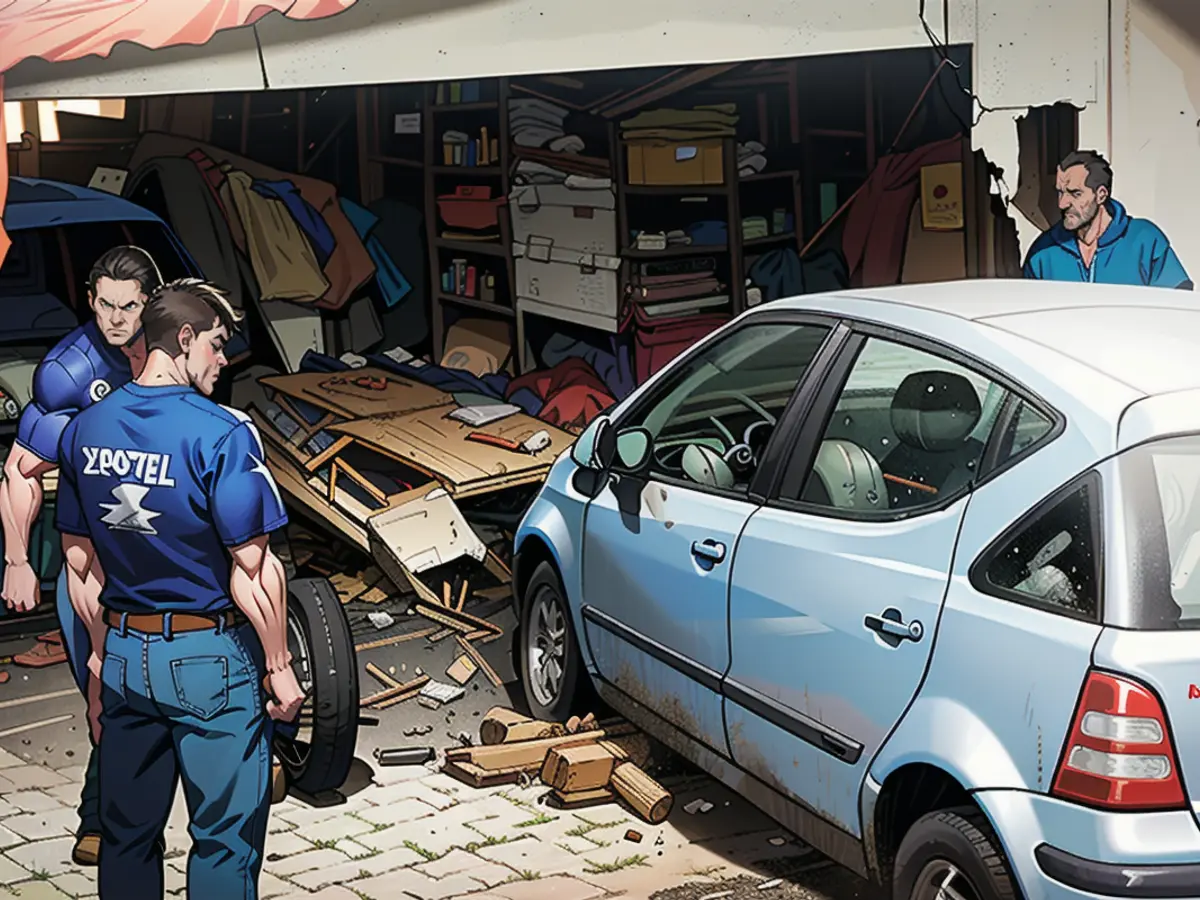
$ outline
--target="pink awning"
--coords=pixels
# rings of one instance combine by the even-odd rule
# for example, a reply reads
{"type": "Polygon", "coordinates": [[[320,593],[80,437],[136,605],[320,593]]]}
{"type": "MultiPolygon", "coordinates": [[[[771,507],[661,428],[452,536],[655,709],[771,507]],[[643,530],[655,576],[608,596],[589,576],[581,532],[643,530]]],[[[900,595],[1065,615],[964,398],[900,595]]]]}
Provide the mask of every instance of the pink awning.
{"type": "MultiPolygon", "coordinates": [[[[119,41],[133,42],[154,50],[183,44],[202,45],[218,31],[252,24],[273,10],[295,19],[317,19],[337,14],[352,5],[356,0],[0,0],[0,104],[3,98],[3,73],[26,58],[39,57],[51,62],[74,60],[89,55],[107,56],[119,41]]],[[[8,153],[0,153],[0,210],[6,200],[8,176],[8,153]]],[[[11,243],[0,222],[0,266],[11,243]]],[[[0,136],[4,135],[2,109],[0,105],[0,136]]]]}

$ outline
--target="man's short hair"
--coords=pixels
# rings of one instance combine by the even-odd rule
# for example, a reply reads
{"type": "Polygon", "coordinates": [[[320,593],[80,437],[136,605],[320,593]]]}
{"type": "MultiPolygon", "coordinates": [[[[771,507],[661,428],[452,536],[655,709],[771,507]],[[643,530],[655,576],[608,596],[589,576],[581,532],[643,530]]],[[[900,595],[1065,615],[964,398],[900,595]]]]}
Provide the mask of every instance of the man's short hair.
{"type": "Polygon", "coordinates": [[[142,328],[148,351],[161,349],[173,357],[182,353],[178,338],[181,328],[189,325],[196,334],[223,326],[232,334],[244,316],[230,304],[221,288],[197,278],[183,278],[162,285],[154,291],[143,313],[142,328]]]}
{"type": "Polygon", "coordinates": [[[153,259],[148,252],[136,246],[125,245],[112,248],[99,257],[93,265],[88,276],[88,289],[94,296],[100,279],[106,277],[114,281],[133,281],[137,282],[143,294],[148,296],[162,284],[161,274],[153,259]]]}
{"type": "Polygon", "coordinates": [[[1077,150],[1068,154],[1059,165],[1059,169],[1064,172],[1071,168],[1078,166],[1084,166],[1087,172],[1085,185],[1093,190],[1103,187],[1111,194],[1113,178],[1113,172],[1109,163],[1102,155],[1095,151],[1085,150],[1077,150]]]}

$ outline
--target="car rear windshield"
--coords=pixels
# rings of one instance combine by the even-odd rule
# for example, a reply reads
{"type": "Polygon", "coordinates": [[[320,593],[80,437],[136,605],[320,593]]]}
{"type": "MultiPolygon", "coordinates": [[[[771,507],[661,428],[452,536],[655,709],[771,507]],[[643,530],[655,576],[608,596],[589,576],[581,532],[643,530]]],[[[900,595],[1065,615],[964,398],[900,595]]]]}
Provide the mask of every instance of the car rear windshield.
{"type": "Polygon", "coordinates": [[[1153,441],[1130,449],[1117,459],[1120,510],[1124,519],[1124,557],[1108,571],[1122,574],[1120,579],[1129,592],[1122,626],[1143,630],[1200,629],[1200,435],[1188,435],[1153,441]]]}

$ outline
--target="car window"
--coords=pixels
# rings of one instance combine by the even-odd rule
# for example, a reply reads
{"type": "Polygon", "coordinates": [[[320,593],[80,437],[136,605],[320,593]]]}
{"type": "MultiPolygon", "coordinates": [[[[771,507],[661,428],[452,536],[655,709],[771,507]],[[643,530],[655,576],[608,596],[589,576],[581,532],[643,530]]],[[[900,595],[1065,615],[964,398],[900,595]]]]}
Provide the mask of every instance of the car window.
{"type": "Polygon", "coordinates": [[[1012,535],[1005,537],[997,550],[986,554],[982,577],[973,579],[983,592],[1091,619],[1098,618],[1099,604],[1098,477],[1090,476],[1063,497],[1039,513],[1012,535]]]}
{"type": "Polygon", "coordinates": [[[831,329],[822,325],[772,322],[746,325],[723,337],[671,372],[651,398],[620,423],[621,427],[642,427],[651,434],[650,476],[690,481],[707,487],[746,492],[775,427],[800,380],[831,329]]]}
{"type": "Polygon", "coordinates": [[[866,340],[838,397],[799,496],[783,496],[787,500],[859,514],[891,515],[936,506],[976,480],[984,450],[1004,399],[1005,389],[983,376],[952,361],[910,346],[873,337],[866,340]]]}
{"type": "Polygon", "coordinates": [[[1017,408],[1000,440],[999,449],[995,464],[999,466],[1023,453],[1033,445],[1049,434],[1053,427],[1053,421],[1042,412],[1022,399],[1016,398],[1017,408]]]}

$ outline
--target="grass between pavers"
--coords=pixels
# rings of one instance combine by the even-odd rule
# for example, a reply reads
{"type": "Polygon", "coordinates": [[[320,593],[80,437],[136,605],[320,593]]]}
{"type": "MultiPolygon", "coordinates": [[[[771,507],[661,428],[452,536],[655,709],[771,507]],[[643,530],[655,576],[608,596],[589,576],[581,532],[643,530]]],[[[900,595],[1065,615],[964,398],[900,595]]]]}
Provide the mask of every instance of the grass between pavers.
{"type": "Polygon", "coordinates": [[[404,840],[403,846],[415,853],[421,856],[427,861],[436,861],[446,854],[443,853],[436,853],[426,849],[417,844],[413,841],[409,840],[404,840]]]}
{"type": "Polygon", "coordinates": [[[725,868],[723,866],[715,865],[701,868],[692,865],[684,874],[700,877],[711,877],[725,868]]]}
{"type": "Polygon", "coordinates": [[[523,870],[512,876],[502,883],[507,884],[526,881],[540,880],[542,877],[541,873],[533,870],[523,870]]]}
{"type": "Polygon", "coordinates": [[[603,863],[597,863],[587,860],[588,866],[584,871],[588,874],[602,874],[613,873],[634,866],[642,866],[647,864],[648,856],[639,854],[630,857],[618,858],[611,862],[603,863]]]}

